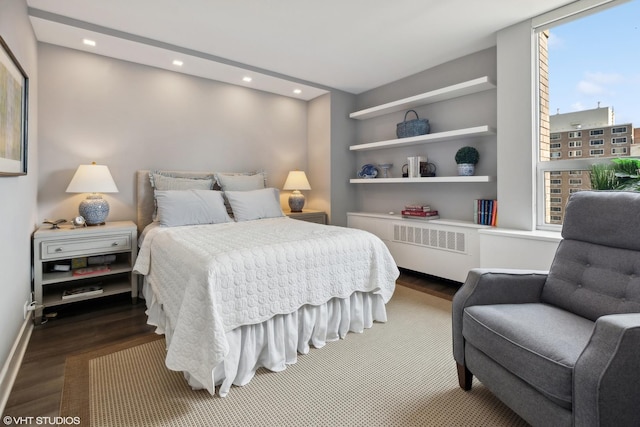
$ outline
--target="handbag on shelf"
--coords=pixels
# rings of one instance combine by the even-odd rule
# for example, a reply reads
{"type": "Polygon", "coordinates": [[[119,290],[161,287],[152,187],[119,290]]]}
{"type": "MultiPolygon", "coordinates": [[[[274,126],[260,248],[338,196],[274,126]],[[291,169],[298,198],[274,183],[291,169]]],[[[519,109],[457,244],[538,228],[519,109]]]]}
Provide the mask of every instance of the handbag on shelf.
{"type": "Polygon", "coordinates": [[[414,110],[408,110],[405,114],[403,122],[397,124],[396,134],[398,138],[411,137],[421,135],[428,134],[430,130],[430,126],[427,119],[420,119],[416,111],[414,110]],[[412,112],[416,115],[416,119],[411,120],[407,120],[407,115],[412,112]]]}

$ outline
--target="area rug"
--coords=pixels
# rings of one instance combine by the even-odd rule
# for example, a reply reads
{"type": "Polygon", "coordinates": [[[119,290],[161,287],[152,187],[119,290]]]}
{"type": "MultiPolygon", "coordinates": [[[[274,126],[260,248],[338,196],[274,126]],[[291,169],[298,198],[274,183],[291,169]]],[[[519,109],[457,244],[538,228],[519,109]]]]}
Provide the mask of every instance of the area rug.
{"type": "Polygon", "coordinates": [[[464,392],[458,386],[451,341],[451,302],[398,285],[388,307],[388,322],[376,324],[362,334],[349,333],[345,340],[329,343],[322,349],[311,349],[309,354],[299,356],[297,363],[278,373],[260,370],[252,381],[244,387],[233,387],[226,398],[212,396],[203,390],[192,391],[180,373],[170,371],[164,366],[165,346],[164,339],[151,336],[67,358],[60,416],[80,417],[83,425],[95,427],[142,426],[518,426],[528,425],[476,380],[470,392],[464,392]]]}

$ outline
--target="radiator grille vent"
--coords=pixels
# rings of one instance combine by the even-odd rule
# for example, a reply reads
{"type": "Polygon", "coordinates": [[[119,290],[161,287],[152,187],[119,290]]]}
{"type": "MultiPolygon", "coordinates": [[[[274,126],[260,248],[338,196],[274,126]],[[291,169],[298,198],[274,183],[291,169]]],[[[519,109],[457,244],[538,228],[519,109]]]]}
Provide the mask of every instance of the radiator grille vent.
{"type": "Polygon", "coordinates": [[[394,235],[393,240],[397,242],[408,243],[431,248],[457,252],[462,253],[466,253],[466,235],[462,232],[449,231],[431,228],[428,226],[421,226],[394,224],[394,235]]]}

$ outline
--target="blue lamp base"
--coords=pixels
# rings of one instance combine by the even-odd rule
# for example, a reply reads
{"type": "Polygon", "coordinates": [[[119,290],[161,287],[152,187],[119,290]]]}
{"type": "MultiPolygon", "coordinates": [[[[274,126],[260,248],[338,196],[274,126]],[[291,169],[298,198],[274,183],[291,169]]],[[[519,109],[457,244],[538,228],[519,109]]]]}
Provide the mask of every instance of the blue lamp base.
{"type": "Polygon", "coordinates": [[[303,207],[305,203],[305,198],[303,194],[298,190],[294,190],[290,196],[288,200],[289,207],[291,212],[302,212],[303,207]]]}
{"type": "Polygon", "coordinates": [[[97,194],[91,194],[79,204],[79,213],[85,220],[86,224],[90,226],[95,225],[104,225],[109,212],[109,205],[107,201],[103,199],[101,195],[97,194]]]}

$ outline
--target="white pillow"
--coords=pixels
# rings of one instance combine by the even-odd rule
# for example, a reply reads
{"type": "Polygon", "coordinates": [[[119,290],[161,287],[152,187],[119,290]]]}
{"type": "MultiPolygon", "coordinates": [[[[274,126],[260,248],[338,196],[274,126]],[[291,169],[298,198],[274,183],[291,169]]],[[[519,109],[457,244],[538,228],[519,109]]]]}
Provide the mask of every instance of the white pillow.
{"type": "Polygon", "coordinates": [[[225,195],[231,206],[236,221],[244,221],[268,218],[283,217],[284,215],[280,205],[279,190],[275,188],[265,188],[265,189],[245,191],[225,191],[225,195]]]}
{"type": "Polygon", "coordinates": [[[171,227],[175,226],[232,222],[225,208],[222,192],[211,190],[169,190],[165,191],[156,191],[155,195],[158,207],[158,219],[161,225],[171,227]]]}
{"type": "Polygon", "coordinates": [[[261,189],[265,189],[265,178],[263,173],[254,174],[252,175],[230,174],[216,173],[216,179],[223,191],[244,191],[261,189]]]}

